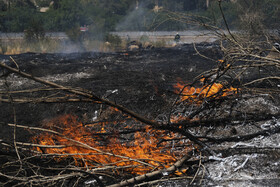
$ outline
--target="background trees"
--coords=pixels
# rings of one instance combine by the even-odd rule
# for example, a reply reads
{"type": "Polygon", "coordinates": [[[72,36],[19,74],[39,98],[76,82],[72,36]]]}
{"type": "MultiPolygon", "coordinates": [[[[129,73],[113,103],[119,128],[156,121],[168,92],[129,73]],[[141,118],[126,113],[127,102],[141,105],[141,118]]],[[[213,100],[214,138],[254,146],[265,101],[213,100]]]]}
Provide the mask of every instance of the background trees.
{"type": "MultiPolygon", "coordinates": [[[[152,1],[144,0],[87,0],[38,0],[34,1],[26,0],[0,0],[0,28],[2,32],[21,32],[30,27],[32,18],[36,18],[43,26],[46,31],[64,31],[84,25],[89,25],[92,29],[105,31],[124,30],[180,30],[189,28],[189,25],[185,25],[176,21],[168,22],[170,18],[166,11],[188,14],[190,13],[207,18],[213,23],[218,26],[222,26],[222,21],[217,1],[209,1],[209,5],[206,0],[156,0],[152,1]],[[40,12],[40,7],[49,7],[48,11],[44,13],[40,12]],[[159,27],[154,24],[162,22],[159,27]]],[[[280,2],[276,0],[252,1],[254,0],[240,1],[242,0],[232,1],[227,0],[222,3],[223,8],[229,24],[232,28],[240,28],[246,26],[256,30],[260,27],[264,27],[275,28],[279,27],[279,23],[278,18],[280,14],[280,2]],[[251,24],[244,26],[244,20],[251,20],[251,24]]]]}
{"type": "MultiPolygon", "coordinates": [[[[147,84],[153,85],[154,92],[159,95],[159,101],[167,100],[168,105],[163,108],[167,110],[154,117],[150,113],[146,115],[141,114],[142,104],[138,111],[133,105],[134,102],[127,102],[127,95],[124,95],[125,101],[121,106],[115,98],[110,98],[105,89],[102,96],[98,96],[95,90],[97,84],[91,84],[96,77],[89,77],[90,83],[84,79],[73,84],[68,82],[65,85],[73,85],[73,88],[45,80],[36,76],[42,76],[42,71],[46,66],[38,63],[40,72],[34,71],[36,59],[40,58],[40,54],[35,54],[26,62],[30,68],[23,68],[23,62],[18,63],[12,58],[0,63],[3,72],[1,77],[3,85],[6,85],[0,94],[0,101],[9,103],[9,107],[4,106],[7,111],[10,110],[12,113],[5,113],[0,127],[10,126],[15,129],[9,134],[13,141],[6,142],[0,139],[1,144],[5,147],[0,160],[4,167],[1,167],[0,177],[6,184],[20,185],[46,185],[79,184],[81,178],[86,179],[80,182],[86,184],[88,179],[102,179],[99,176],[112,176],[108,182],[117,183],[113,186],[132,185],[136,182],[144,182],[141,179],[150,180],[168,175],[190,158],[182,151],[178,162],[170,164],[167,169],[164,166],[162,171],[158,165],[152,166],[147,158],[137,158],[109,152],[107,146],[96,149],[97,145],[91,144],[94,137],[108,137],[116,138],[119,132],[133,133],[147,129],[144,125],[147,125],[154,130],[160,130],[157,134],[168,135],[168,137],[157,137],[156,147],[158,148],[161,143],[168,142],[166,150],[173,150],[175,143],[181,139],[184,144],[190,146],[196,144],[188,153],[193,155],[193,160],[188,163],[189,169],[183,172],[195,179],[198,176],[203,179],[205,173],[212,169],[205,170],[204,164],[214,160],[221,162],[225,158],[236,154],[254,154],[261,158],[255,164],[262,165],[264,161],[266,166],[272,166],[271,162],[265,162],[269,159],[274,163],[279,163],[278,142],[276,141],[272,148],[263,138],[256,140],[257,145],[247,141],[258,136],[270,136],[280,132],[279,126],[279,107],[271,104],[279,101],[279,60],[265,55],[272,52],[279,54],[279,51],[274,47],[269,35],[264,35],[253,40],[245,33],[225,33],[215,26],[220,24],[220,15],[215,12],[222,7],[211,3],[207,9],[201,12],[193,10],[202,23],[212,19],[206,19],[207,17],[215,17],[211,27],[220,39],[219,51],[212,58],[203,54],[203,49],[209,50],[208,54],[213,54],[213,48],[204,44],[195,47],[189,57],[207,57],[207,62],[203,66],[209,67],[205,72],[199,73],[190,84],[181,84],[178,87],[181,91],[176,92],[178,95],[167,97],[154,85],[161,84],[165,76],[156,84],[153,78],[142,84],[136,83],[142,91],[142,86],[147,84]],[[16,116],[17,104],[31,104],[33,108],[35,103],[45,105],[46,103],[88,102],[88,108],[81,109],[74,104],[74,108],[85,122],[101,122],[98,125],[90,123],[73,127],[74,137],[82,126],[88,127],[82,132],[86,132],[79,141],[61,133],[62,127],[52,123],[50,129],[33,127],[38,121],[30,118],[43,111],[43,117],[46,118],[45,110],[37,110],[33,113],[24,106],[21,115],[28,118],[25,122],[28,126],[23,126],[16,116]],[[51,152],[40,151],[45,154],[30,155],[30,149],[25,149],[25,147],[45,148],[65,148],[65,147],[75,146],[92,151],[89,155],[115,156],[123,159],[124,162],[133,161],[136,163],[129,163],[130,168],[151,167],[150,173],[140,176],[131,175],[131,173],[122,178],[115,176],[116,173],[115,163],[120,163],[119,160],[110,162],[93,162],[96,165],[90,166],[84,160],[83,155],[75,152],[83,162],[79,166],[74,165],[74,159],[64,164],[53,164],[58,155],[51,152]],[[43,144],[39,142],[17,142],[16,129],[24,128],[30,131],[37,130],[34,134],[36,135],[38,130],[58,135],[55,136],[57,142],[61,137],[65,139],[61,144],[43,144]],[[19,82],[19,77],[29,79],[32,85],[27,85],[27,89],[18,90],[24,87],[15,87],[16,89],[11,89],[12,81],[19,82]],[[127,131],[125,123],[122,123],[128,114],[128,120],[135,118],[138,126],[127,131]],[[97,111],[96,108],[106,116],[88,121],[87,113],[95,114],[97,111]],[[108,112],[111,106],[126,115],[116,115],[112,113],[113,118],[107,118],[111,114],[108,112]],[[105,125],[102,122],[119,122],[118,125],[112,124],[105,135],[102,128],[105,125]],[[229,144],[223,147],[220,143],[237,142],[246,147],[234,149],[236,147],[229,144]],[[89,90],[76,88],[76,85],[87,84],[90,88],[89,90]],[[262,154],[277,155],[263,159],[262,154]],[[121,127],[119,124],[125,125],[123,128],[116,131],[116,126],[121,127]],[[97,131],[87,137],[88,132],[92,132],[95,127],[97,131]],[[183,121],[174,121],[173,115],[183,121]],[[104,105],[107,105],[109,109],[104,111],[104,105]],[[45,85],[33,84],[34,81],[45,85]],[[109,171],[103,174],[99,171],[109,171]],[[210,68],[210,63],[215,64],[210,68]],[[100,110],[95,105],[100,105],[100,110]],[[271,120],[264,123],[263,120],[271,120]],[[222,155],[220,159],[216,155],[222,155]],[[258,143],[261,141],[264,146],[258,143]],[[211,88],[215,88],[215,93],[211,88]],[[174,137],[171,134],[176,133],[174,137]],[[210,157],[211,154],[216,157],[210,157]]],[[[107,30],[129,13],[133,19],[127,21],[137,21],[140,27],[146,11],[158,19],[160,18],[159,24],[163,30],[170,24],[168,22],[163,22],[172,18],[179,20],[174,25],[184,22],[185,10],[174,13],[167,8],[162,11],[154,11],[150,3],[146,4],[144,2],[137,8],[129,3],[114,8],[115,11],[111,12],[111,8],[106,8],[115,5],[113,1],[58,1],[53,4],[49,12],[45,14],[42,19],[50,21],[45,15],[52,15],[53,22],[49,23],[49,29],[58,25],[57,30],[72,29],[82,24],[96,25],[96,28],[107,30]],[[143,13],[133,17],[133,13],[144,11],[143,13]],[[127,5],[129,8],[120,8],[127,5]]],[[[250,31],[257,31],[269,24],[262,21],[268,19],[264,10],[258,12],[257,8],[263,4],[253,4],[253,1],[247,1],[248,4],[230,4],[230,2],[223,3],[223,9],[231,27],[236,23],[236,27],[243,25],[233,22],[242,17],[244,21],[250,21],[245,25],[250,31]],[[231,9],[231,6],[236,6],[237,9],[231,9]],[[248,7],[243,9],[237,6],[248,7]],[[228,13],[232,14],[231,20],[228,13]]],[[[139,59],[147,60],[139,56],[139,54],[147,54],[149,57],[157,57],[149,62],[157,62],[162,68],[164,65],[158,62],[158,54],[152,55],[152,51],[127,54],[119,52],[116,61],[105,56],[104,69],[99,61],[102,60],[98,57],[97,69],[85,64],[95,64],[91,55],[86,57],[89,61],[83,64],[80,70],[91,76],[102,69],[111,76],[107,70],[108,59],[114,63],[112,67],[114,74],[119,78],[124,71],[120,70],[115,64],[127,65],[128,62],[136,62],[127,77],[132,80],[136,71],[134,69],[141,66],[139,79],[143,78],[143,66],[146,70],[147,64],[139,63],[139,59]],[[126,63],[120,63],[119,58],[125,59],[126,63]],[[94,69],[90,74],[87,70],[94,69]],[[132,54],[137,54],[133,60],[132,54]]],[[[176,67],[185,74],[191,73],[189,68],[181,68],[172,63],[173,56],[182,56],[170,48],[169,59],[164,61],[172,66],[164,66],[170,71],[171,67],[176,67]]],[[[68,69],[74,71],[80,64],[72,63],[67,58],[64,63],[57,63],[52,69],[44,73],[49,78],[49,71],[56,69],[66,74],[57,64],[72,66],[68,69]]],[[[247,163],[249,157],[240,165],[232,164],[236,159],[231,157],[231,166],[238,166],[229,170],[236,172],[247,163]]],[[[139,100],[145,100],[150,104],[154,102],[154,96],[143,99],[142,94],[139,100]]],[[[149,137],[149,142],[153,136],[150,130],[144,133],[149,137]]],[[[99,77],[98,81],[105,82],[106,74],[99,77]]],[[[157,68],[149,71],[152,74],[162,70],[157,68]]],[[[56,55],[50,58],[52,60],[64,58],[56,55]]],[[[60,109],[53,111],[56,115],[62,113],[60,109]]],[[[106,141],[100,143],[100,145],[114,144],[106,141]]],[[[166,163],[161,161],[155,161],[153,156],[152,163],[166,163]]],[[[190,60],[178,61],[181,65],[190,60]]],[[[74,109],[64,110],[63,113],[68,113],[74,109]]],[[[279,168],[275,165],[275,172],[279,173],[279,168]]],[[[183,145],[177,144],[178,152],[183,145]]],[[[66,156],[58,150],[59,156],[66,156]]],[[[129,92],[130,89],[124,89],[125,93],[129,92]]],[[[127,166],[120,168],[123,172],[127,166]]],[[[37,16],[37,8],[33,8],[37,16]]],[[[221,171],[224,176],[226,170],[221,171]]],[[[16,17],[20,19],[26,16],[16,17]]],[[[171,73],[177,77],[177,73],[171,73]]],[[[250,157],[251,165],[253,157],[250,157]]],[[[272,139],[273,143],[277,137],[272,139]]],[[[119,140],[126,140],[126,137],[119,140]]],[[[165,54],[166,50],[161,53],[165,54]]]]}

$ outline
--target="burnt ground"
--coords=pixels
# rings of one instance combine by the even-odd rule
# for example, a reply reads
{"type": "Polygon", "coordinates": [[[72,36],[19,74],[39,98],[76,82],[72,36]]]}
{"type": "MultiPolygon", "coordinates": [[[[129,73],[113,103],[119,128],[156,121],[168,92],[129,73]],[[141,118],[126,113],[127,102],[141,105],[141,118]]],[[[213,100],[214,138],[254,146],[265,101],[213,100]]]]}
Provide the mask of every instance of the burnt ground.
{"type": "MultiPolygon", "coordinates": [[[[142,51],[138,51],[125,53],[86,53],[64,54],[40,54],[30,53],[12,56],[19,65],[21,70],[35,76],[67,86],[84,88],[92,92],[101,97],[106,97],[139,113],[154,118],[166,110],[168,97],[176,97],[173,93],[173,85],[180,80],[188,82],[204,71],[215,67],[216,63],[205,59],[197,55],[191,44],[175,48],[166,48],[142,51]],[[112,95],[111,91],[116,91],[112,95]]],[[[29,124],[36,124],[46,118],[65,113],[74,113],[78,115],[83,115],[86,113],[90,119],[97,108],[85,106],[82,104],[67,106],[63,104],[45,104],[46,106],[37,105],[32,103],[18,105],[17,116],[18,123],[29,124]],[[27,114],[30,117],[26,118],[27,114]]],[[[39,84],[25,79],[20,78],[16,75],[12,75],[7,78],[10,89],[14,90],[23,89],[28,89],[36,87],[43,87],[39,84]]],[[[216,47],[209,49],[200,46],[201,52],[215,59],[219,59],[222,55],[216,47]]],[[[1,111],[1,118],[6,122],[11,122],[13,119],[10,106],[1,104],[5,110],[1,111]]],[[[5,89],[4,79],[0,83],[3,90],[5,89]]],[[[8,55],[0,58],[9,59],[8,55]]]]}
{"type": "MultiPolygon", "coordinates": [[[[173,85],[179,81],[190,82],[201,73],[217,66],[217,62],[200,57],[191,45],[185,45],[172,48],[163,48],[139,51],[111,53],[83,53],[61,54],[42,54],[30,53],[12,56],[22,70],[35,76],[67,86],[84,88],[101,97],[109,99],[151,119],[157,119],[159,115],[166,112],[176,97],[173,91],[173,85]]],[[[265,154],[240,154],[216,158],[212,158],[205,163],[205,180],[196,183],[202,182],[205,186],[213,185],[240,186],[276,186],[280,184],[279,177],[279,155],[273,156],[265,154]]],[[[91,123],[100,106],[86,103],[43,103],[39,104],[33,103],[26,104],[15,104],[17,123],[32,126],[39,126],[43,120],[55,117],[61,114],[74,114],[78,116],[86,123],[91,123]]],[[[245,100],[240,103],[240,108],[247,108],[249,113],[263,114],[270,113],[271,118],[257,124],[250,124],[258,129],[265,128],[264,123],[268,126],[272,124],[276,127],[280,126],[279,118],[273,119],[273,115],[279,113],[278,101],[265,96],[265,98],[261,98],[245,100]]],[[[7,128],[4,123],[13,123],[14,119],[12,104],[0,103],[1,110],[0,112],[1,124],[0,140],[12,141],[13,129],[7,128]]],[[[248,145],[252,147],[257,146],[268,146],[279,148],[279,134],[268,137],[260,137],[239,145],[235,142],[212,146],[216,149],[238,147],[248,145]]],[[[17,75],[11,74],[6,77],[9,90],[30,89],[43,86],[27,79],[22,79],[17,75]]],[[[197,47],[200,53],[215,60],[222,59],[222,54],[216,44],[199,44],[197,47]]],[[[185,186],[189,180],[163,182],[160,186],[185,186]]],[[[18,141],[28,141],[28,133],[19,131],[16,136],[18,141]]],[[[251,126],[244,128],[242,124],[234,128],[245,133],[250,131],[251,126]]],[[[228,133],[233,128],[225,126],[220,127],[220,132],[228,133]]],[[[0,79],[0,91],[6,90],[5,80],[0,79]]],[[[9,61],[9,56],[0,56],[0,60],[9,61]]],[[[42,93],[31,93],[34,98],[42,93]]]]}

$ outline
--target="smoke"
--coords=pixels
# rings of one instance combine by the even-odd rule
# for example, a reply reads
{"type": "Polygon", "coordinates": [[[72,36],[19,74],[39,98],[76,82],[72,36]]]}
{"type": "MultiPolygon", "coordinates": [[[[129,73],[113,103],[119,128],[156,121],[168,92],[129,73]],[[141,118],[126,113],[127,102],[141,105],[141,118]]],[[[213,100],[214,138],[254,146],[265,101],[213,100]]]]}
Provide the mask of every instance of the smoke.
{"type": "Polygon", "coordinates": [[[72,40],[62,40],[60,44],[61,45],[59,50],[58,53],[70,53],[85,52],[84,48],[82,47],[80,43],[71,41],[72,40]]]}
{"type": "Polygon", "coordinates": [[[68,33],[66,33],[67,37],[64,39],[60,41],[59,48],[59,53],[73,53],[92,52],[99,52],[100,50],[100,45],[102,45],[104,41],[104,34],[100,28],[98,28],[94,25],[88,25],[88,31],[84,32],[79,31],[76,35],[75,37],[71,36],[70,37],[68,33]]]}
{"type": "Polygon", "coordinates": [[[150,27],[152,23],[152,21],[155,15],[151,9],[147,8],[148,3],[140,3],[139,5],[134,8],[134,9],[117,24],[115,30],[118,31],[140,31],[149,30],[150,27]]]}

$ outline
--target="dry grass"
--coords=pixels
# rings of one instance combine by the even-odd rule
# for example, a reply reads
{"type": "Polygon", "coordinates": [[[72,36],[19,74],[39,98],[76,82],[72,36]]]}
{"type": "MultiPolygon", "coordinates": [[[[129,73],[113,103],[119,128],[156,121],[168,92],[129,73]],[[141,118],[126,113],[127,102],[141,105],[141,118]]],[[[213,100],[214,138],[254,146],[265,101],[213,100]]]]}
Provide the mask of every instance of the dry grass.
{"type": "MultiPolygon", "coordinates": [[[[26,53],[30,52],[39,53],[55,53],[72,52],[89,51],[110,52],[119,51],[123,51],[127,49],[127,40],[122,39],[121,43],[117,45],[113,43],[106,42],[99,40],[87,40],[79,44],[71,42],[66,40],[50,39],[44,39],[30,42],[23,39],[11,40],[0,40],[0,54],[7,55],[12,55],[26,53]],[[81,47],[81,46],[83,46],[83,51],[81,47]]],[[[174,46],[173,40],[160,39],[158,40],[140,41],[145,49],[147,46],[161,47],[170,47],[174,46]]]]}
{"type": "Polygon", "coordinates": [[[29,52],[44,53],[53,53],[57,51],[59,47],[60,43],[58,40],[50,39],[45,39],[34,42],[32,42],[24,40],[15,40],[1,41],[0,46],[0,53],[5,55],[9,55],[25,53],[29,52]]]}

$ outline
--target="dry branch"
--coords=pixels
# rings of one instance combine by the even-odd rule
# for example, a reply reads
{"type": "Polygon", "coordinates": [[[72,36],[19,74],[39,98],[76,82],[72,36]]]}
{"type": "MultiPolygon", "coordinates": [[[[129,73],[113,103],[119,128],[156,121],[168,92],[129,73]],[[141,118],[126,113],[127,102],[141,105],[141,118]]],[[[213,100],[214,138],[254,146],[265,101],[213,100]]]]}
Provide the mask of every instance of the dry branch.
{"type": "Polygon", "coordinates": [[[181,167],[184,163],[186,161],[191,158],[191,155],[189,154],[184,156],[172,166],[166,169],[162,170],[155,171],[144,175],[138,176],[134,178],[132,178],[128,180],[123,181],[117,184],[111,185],[108,187],[118,187],[132,185],[148,180],[150,180],[152,178],[160,178],[164,176],[164,173],[168,173],[169,174],[175,171],[181,167]]]}

